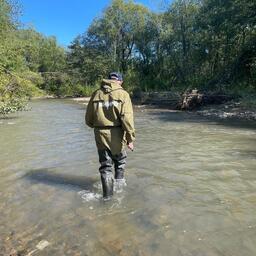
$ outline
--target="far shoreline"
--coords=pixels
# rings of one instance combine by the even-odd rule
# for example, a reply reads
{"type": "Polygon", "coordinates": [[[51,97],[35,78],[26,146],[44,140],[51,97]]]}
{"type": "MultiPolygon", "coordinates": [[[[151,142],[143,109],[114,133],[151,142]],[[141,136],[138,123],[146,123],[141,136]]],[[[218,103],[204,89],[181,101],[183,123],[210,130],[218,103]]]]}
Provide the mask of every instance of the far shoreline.
{"type": "MultiPolygon", "coordinates": [[[[248,108],[241,106],[241,102],[237,102],[229,101],[225,103],[219,104],[211,104],[200,107],[194,110],[180,110],[176,108],[165,103],[162,105],[160,100],[157,104],[150,100],[145,103],[141,102],[136,99],[133,99],[135,107],[139,109],[143,108],[146,109],[158,109],[163,111],[165,110],[190,113],[194,113],[208,118],[214,118],[222,120],[235,120],[252,121],[256,121],[256,108],[248,108]]],[[[30,100],[56,99],[68,99],[82,105],[87,105],[91,97],[58,97],[50,95],[39,97],[34,97],[30,100]]]]}

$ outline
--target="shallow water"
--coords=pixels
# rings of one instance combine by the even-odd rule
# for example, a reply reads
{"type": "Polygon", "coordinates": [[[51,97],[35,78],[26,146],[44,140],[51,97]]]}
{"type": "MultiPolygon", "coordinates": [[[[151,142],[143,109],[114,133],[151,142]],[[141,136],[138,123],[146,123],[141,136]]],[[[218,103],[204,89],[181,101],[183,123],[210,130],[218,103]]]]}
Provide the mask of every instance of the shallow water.
{"type": "Polygon", "coordinates": [[[31,103],[32,110],[14,115],[9,119],[0,119],[0,255],[9,255],[10,250],[14,249],[22,255],[132,255],[215,256],[249,256],[256,255],[256,124],[244,122],[220,122],[199,117],[193,114],[139,108],[135,111],[137,134],[136,148],[133,153],[129,153],[126,177],[128,185],[122,193],[118,193],[111,202],[104,203],[101,198],[101,189],[98,172],[98,161],[92,131],[84,125],[84,117],[85,107],[68,100],[44,100],[31,103]]]}

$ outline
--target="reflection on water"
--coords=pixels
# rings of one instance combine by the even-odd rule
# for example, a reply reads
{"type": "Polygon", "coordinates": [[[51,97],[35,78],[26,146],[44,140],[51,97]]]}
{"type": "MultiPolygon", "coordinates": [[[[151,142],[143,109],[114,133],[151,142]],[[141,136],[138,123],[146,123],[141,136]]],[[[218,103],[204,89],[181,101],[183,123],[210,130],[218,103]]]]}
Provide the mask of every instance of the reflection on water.
{"type": "Polygon", "coordinates": [[[117,193],[112,201],[106,203],[101,200],[101,190],[98,172],[98,162],[92,131],[84,125],[84,108],[67,100],[46,100],[32,102],[32,111],[16,114],[13,118],[0,120],[0,238],[0,255],[9,255],[11,248],[24,255],[128,255],[220,256],[218,255],[247,256],[256,255],[256,128],[255,123],[219,122],[200,118],[193,114],[165,111],[138,109],[136,113],[137,143],[135,153],[129,153],[127,172],[127,185],[122,193],[117,193]]]}

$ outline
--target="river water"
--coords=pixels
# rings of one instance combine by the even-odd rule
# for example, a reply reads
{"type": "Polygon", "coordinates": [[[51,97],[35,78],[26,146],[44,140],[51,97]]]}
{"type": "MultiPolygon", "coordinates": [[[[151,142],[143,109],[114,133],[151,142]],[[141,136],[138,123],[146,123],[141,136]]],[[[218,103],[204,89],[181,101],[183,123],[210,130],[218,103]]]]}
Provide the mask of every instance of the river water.
{"type": "Polygon", "coordinates": [[[16,114],[8,119],[0,119],[0,255],[9,255],[11,248],[23,255],[94,255],[148,256],[152,255],[191,256],[256,256],[256,123],[226,122],[206,119],[193,114],[140,108],[136,108],[135,113],[137,134],[136,149],[128,154],[128,162],[126,176],[128,185],[123,192],[116,194],[111,202],[102,202],[98,170],[98,160],[94,143],[92,130],[84,126],[84,117],[85,107],[70,100],[39,100],[31,103],[32,110],[16,114]]]}

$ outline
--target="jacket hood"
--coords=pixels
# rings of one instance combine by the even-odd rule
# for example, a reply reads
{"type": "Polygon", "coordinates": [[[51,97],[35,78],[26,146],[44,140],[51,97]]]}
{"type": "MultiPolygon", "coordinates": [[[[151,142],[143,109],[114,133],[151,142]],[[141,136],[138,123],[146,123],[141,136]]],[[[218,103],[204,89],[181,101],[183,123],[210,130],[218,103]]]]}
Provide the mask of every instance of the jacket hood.
{"type": "Polygon", "coordinates": [[[101,89],[106,93],[108,93],[115,90],[122,89],[122,86],[119,84],[114,80],[107,79],[103,79],[101,85],[101,89]]]}

